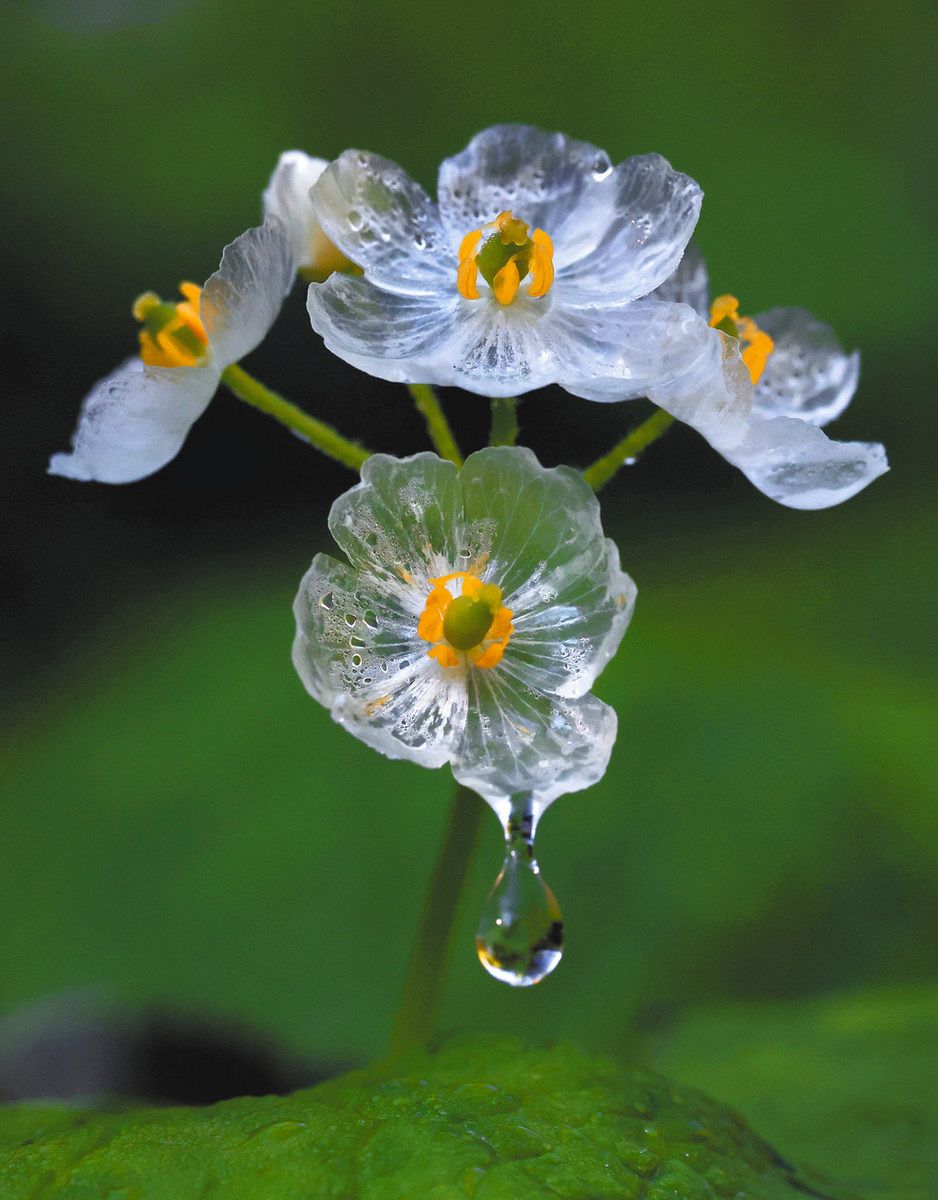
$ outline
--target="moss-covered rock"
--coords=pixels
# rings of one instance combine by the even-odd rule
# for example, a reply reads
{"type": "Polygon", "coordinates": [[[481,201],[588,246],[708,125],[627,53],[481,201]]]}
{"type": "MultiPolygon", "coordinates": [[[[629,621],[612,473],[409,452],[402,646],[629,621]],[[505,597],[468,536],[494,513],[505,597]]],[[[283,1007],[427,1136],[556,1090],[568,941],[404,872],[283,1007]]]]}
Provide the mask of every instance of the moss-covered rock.
{"type": "Polygon", "coordinates": [[[0,1194],[7,1200],[190,1200],[224,1196],[225,1200],[458,1200],[521,1200],[544,1197],[584,1200],[789,1200],[828,1193],[814,1189],[732,1110],[643,1069],[627,1069],[569,1047],[535,1051],[508,1040],[463,1040],[435,1052],[356,1072],[285,1097],[240,1098],[208,1107],[93,1111],[62,1107],[14,1106],[0,1112],[0,1194]]]}

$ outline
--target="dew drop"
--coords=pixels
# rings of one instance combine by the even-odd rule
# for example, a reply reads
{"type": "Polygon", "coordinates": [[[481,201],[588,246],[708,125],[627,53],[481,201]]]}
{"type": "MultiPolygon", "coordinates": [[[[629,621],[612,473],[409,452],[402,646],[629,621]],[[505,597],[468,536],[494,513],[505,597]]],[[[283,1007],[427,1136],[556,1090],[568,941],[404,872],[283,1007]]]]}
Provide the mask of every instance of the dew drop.
{"type": "Polygon", "coordinates": [[[356,232],[362,229],[364,222],[362,215],[358,210],[352,209],[347,213],[347,222],[351,229],[356,232]]]}
{"type": "Polygon", "coordinates": [[[326,592],[321,597],[319,601],[320,606],[327,609],[332,609],[335,603],[333,593],[331,592],[326,592]]]}
{"type": "Polygon", "coordinates": [[[486,901],[476,934],[476,948],[479,959],[486,971],[496,979],[513,987],[527,987],[538,983],[553,971],[559,963],[563,952],[563,921],[559,906],[551,890],[542,878],[534,853],[533,839],[535,818],[529,805],[513,808],[506,825],[506,850],[504,862],[486,901]]]}
{"type": "Polygon", "coordinates": [[[603,155],[599,155],[594,160],[592,164],[592,174],[594,179],[598,182],[608,177],[612,170],[612,165],[608,158],[603,155]]]}

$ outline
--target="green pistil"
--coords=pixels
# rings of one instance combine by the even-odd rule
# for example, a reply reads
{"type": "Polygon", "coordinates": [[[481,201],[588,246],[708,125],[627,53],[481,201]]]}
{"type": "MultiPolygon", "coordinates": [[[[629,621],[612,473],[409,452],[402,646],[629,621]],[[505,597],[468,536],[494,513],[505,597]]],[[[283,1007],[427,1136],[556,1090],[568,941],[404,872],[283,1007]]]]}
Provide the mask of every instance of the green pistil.
{"type": "Polygon", "coordinates": [[[476,598],[463,595],[454,599],[447,609],[444,619],[443,631],[445,639],[455,650],[466,651],[479,645],[484,639],[492,625],[497,607],[490,604],[489,598],[482,595],[476,598]]]}

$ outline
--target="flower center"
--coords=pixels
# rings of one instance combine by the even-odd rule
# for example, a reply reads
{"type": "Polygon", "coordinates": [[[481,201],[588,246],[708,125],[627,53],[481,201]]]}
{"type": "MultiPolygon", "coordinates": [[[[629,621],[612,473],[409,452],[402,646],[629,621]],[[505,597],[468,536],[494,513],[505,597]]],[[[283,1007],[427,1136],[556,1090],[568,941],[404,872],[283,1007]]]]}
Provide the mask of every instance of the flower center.
{"type": "Polygon", "coordinates": [[[207,356],[208,338],[200,317],[200,302],[201,290],[195,283],[183,282],[179,287],[184,299],[176,304],[164,302],[154,292],[145,292],[135,300],[132,311],[135,318],[143,324],[138,334],[141,360],[147,365],[165,367],[196,366],[207,356]]]}
{"type": "Polygon", "coordinates": [[[511,623],[512,611],[502,605],[502,591],[495,584],[485,583],[475,576],[466,572],[455,572],[429,581],[432,586],[418,624],[418,637],[433,644],[427,654],[443,667],[457,667],[463,654],[472,665],[486,669],[494,667],[501,659],[513,629],[511,623]],[[461,595],[455,597],[446,585],[457,578],[462,580],[461,595]]]}
{"type": "Polygon", "coordinates": [[[739,315],[739,302],[733,295],[723,295],[714,299],[711,308],[710,326],[737,338],[741,344],[741,357],[749,370],[752,383],[756,384],[764,371],[769,357],[774,350],[774,341],[768,334],[761,330],[751,318],[739,315]]]}
{"type": "Polygon", "coordinates": [[[478,274],[482,275],[500,304],[509,305],[515,300],[522,280],[530,273],[532,280],[527,294],[534,298],[544,297],[554,281],[553,244],[548,234],[539,228],[529,235],[527,223],[515,217],[511,211],[505,209],[491,223],[467,234],[461,244],[458,257],[457,289],[467,300],[479,299],[478,274]]]}

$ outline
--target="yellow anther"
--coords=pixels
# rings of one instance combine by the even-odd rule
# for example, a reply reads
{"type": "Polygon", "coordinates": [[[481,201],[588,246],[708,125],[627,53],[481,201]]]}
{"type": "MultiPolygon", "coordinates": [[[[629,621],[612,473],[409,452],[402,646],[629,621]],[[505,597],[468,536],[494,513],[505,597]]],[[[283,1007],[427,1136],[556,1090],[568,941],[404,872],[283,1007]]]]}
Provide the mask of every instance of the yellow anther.
{"type": "Polygon", "coordinates": [[[554,280],[553,253],[553,242],[547,233],[540,229],[536,229],[532,235],[533,248],[531,265],[532,283],[529,289],[529,295],[536,298],[543,297],[550,289],[554,280]]]}
{"type": "Polygon", "coordinates": [[[174,304],[163,302],[154,292],[145,292],[137,298],[132,307],[133,316],[144,325],[138,334],[141,360],[147,365],[165,367],[196,366],[202,362],[208,350],[208,337],[200,317],[200,304],[201,290],[195,283],[183,282],[179,287],[184,300],[174,304]]]}
{"type": "Polygon", "coordinates": [[[496,273],[492,282],[492,290],[497,300],[503,305],[509,305],[514,301],[522,279],[514,256],[496,273]]]}
{"type": "Polygon", "coordinates": [[[502,596],[501,589],[466,572],[455,572],[429,581],[432,586],[419,619],[417,633],[420,638],[433,644],[427,655],[444,667],[451,668],[465,662],[484,669],[494,667],[501,659],[514,628],[511,623],[512,612],[501,604],[502,596]],[[446,585],[454,580],[461,580],[461,595],[456,598],[446,585]]]}
{"type": "Polygon", "coordinates": [[[553,244],[546,232],[537,228],[530,235],[528,224],[505,209],[489,224],[466,234],[461,243],[458,254],[457,291],[468,300],[479,299],[478,278],[480,273],[489,285],[497,301],[503,305],[510,305],[517,296],[522,281],[530,274],[531,284],[528,293],[532,298],[541,298],[549,291],[554,279],[553,244]]]}
{"type": "Polygon", "coordinates": [[[764,371],[769,357],[774,349],[774,340],[766,333],[751,318],[739,315],[739,301],[733,296],[728,294],[715,297],[711,307],[710,326],[718,329],[738,339],[741,346],[741,356],[750,373],[751,382],[755,385],[764,371]]]}

